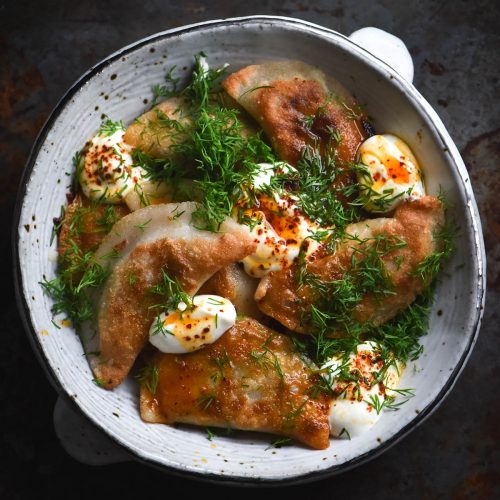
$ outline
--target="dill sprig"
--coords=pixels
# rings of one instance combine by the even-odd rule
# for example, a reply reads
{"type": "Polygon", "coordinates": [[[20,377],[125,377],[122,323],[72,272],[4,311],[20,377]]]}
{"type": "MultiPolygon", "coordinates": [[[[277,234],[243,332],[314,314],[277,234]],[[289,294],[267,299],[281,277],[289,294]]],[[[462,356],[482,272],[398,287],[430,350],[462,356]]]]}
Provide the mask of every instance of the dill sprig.
{"type": "Polygon", "coordinates": [[[359,208],[353,203],[342,202],[341,199],[349,199],[356,190],[356,186],[352,185],[345,187],[335,187],[335,182],[344,169],[337,165],[335,159],[335,149],[332,144],[336,141],[335,136],[332,141],[322,154],[319,149],[312,146],[304,148],[301,158],[294,169],[272,177],[268,192],[281,191],[293,194],[301,211],[312,221],[321,226],[331,228],[328,233],[337,238],[342,236],[348,224],[359,220],[360,213],[359,208]]]}
{"type": "Polygon", "coordinates": [[[430,284],[437,275],[441,267],[443,261],[450,257],[454,250],[454,243],[456,234],[458,230],[454,225],[448,222],[438,227],[434,235],[434,239],[438,246],[438,250],[432,253],[425,258],[418,264],[413,273],[414,276],[419,276],[426,285],[430,284]]]}
{"type": "MultiPolygon", "coordinates": [[[[113,205],[107,205],[104,210],[103,214],[100,218],[96,219],[95,223],[97,227],[97,232],[102,232],[107,234],[111,230],[114,225],[120,218],[117,213],[113,205]]],[[[92,206],[90,209],[91,212],[95,207],[92,206]]]]}
{"type": "Polygon", "coordinates": [[[217,367],[217,371],[211,374],[210,379],[215,383],[217,383],[223,379],[224,379],[224,367],[230,364],[230,358],[226,350],[224,354],[213,359],[213,361],[217,367]]]}
{"type": "Polygon", "coordinates": [[[428,327],[429,315],[433,300],[434,286],[429,286],[417,298],[414,302],[401,312],[392,320],[370,330],[370,334],[376,339],[379,344],[385,348],[387,352],[393,353],[394,357],[404,363],[418,359],[423,350],[419,340],[424,335],[427,333],[428,327]]]}
{"type": "Polygon", "coordinates": [[[95,261],[92,250],[85,253],[70,239],[70,247],[61,259],[57,275],[53,280],[48,280],[44,277],[40,283],[44,290],[54,301],[51,307],[51,311],[53,315],[65,313],[71,321],[77,332],[83,323],[94,318],[94,312],[93,303],[89,292],[100,287],[106,279],[109,273],[107,269],[95,261]]]}
{"type": "Polygon", "coordinates": [[[265,452],[266,451],[270,449],[278,449],[286,445],[290,444],[291,440],[291,438],[279,438],[269,443],[269,445],[265,448],[265,452]]]}
{"type": "Polygon", "coordinates": [[[260,345],[261,351],[255,350],[251,351],[250,355],[257,364],[262,368],[266,369],[269,367],[273,367],[277,374],[281,384],[285,383],[284,382],[284,374],[280,364],[278,356],[268,347],[277,334],[273,333],[260,345]]]}
{"type": "Polygon", "coordinates": [[[195,407],[199,407],[202,411],[206,411],[215,401],[217,399],[215,395],[211,394],[204,394],[199,397],[195,405],[195,407]]]}
{"type": "Polygon", "coordinates": [[[159,380],[159,368],[154,362],[150,362],[140,369],[136,376],[136,378],[140,384],[146,387],[152,395],[155,395],[156,393],[159,380]]]}
{"type": "Polygon", "coordinates": [[[150,293],[158,295],[163,299],[162,303],[150,307],[153,308],[165,311],[177,310],[180,303],[184,303],[187,309],[192,309],[194,306],[191,298],[182,288],[178,280],[170,277],[166,271],[162,268],[161,271],[161,281],[156,285],[149,289],[150,293]]]}
{"type": "Polygon", "coordinates": [[[174,96],[178,94],[177,85],[180,79],[173,76],[176,66],[173,66],[167,73],[165,77],[165,81],[166,85],[162,85],[158,84],[152,87],[153,93],[152,106],[156,105],[161,98],[168,98],[174,96]]]}
{"type": "Polygon", "coordinates": [[[125,131],[125,126],[122,121],[114,121],[107,117],[105,117],[102,122],[98,131],[98,135],[103,137],[110,136],[119,131],[125,131]]]}

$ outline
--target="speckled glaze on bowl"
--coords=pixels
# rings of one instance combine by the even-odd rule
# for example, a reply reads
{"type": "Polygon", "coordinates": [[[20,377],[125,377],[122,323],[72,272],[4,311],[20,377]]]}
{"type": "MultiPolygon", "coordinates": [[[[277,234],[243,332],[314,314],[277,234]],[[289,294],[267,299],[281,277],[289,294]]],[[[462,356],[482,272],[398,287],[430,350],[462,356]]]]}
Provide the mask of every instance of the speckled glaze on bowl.
{"type": "Polygon", "coordinates": [[[382,453],[423,421],[442,401],[452,388],[472,349],[479,329],[485,290],[485,259],[480,222],[468,175],[458,151],[437,115],[414,87],[381,61],[336,32],[300,20],[262,16],[254,16],[199,24],[159,33],[116,52],[87,72],[63,97],[39,135],[25,170],[17,205],[14,232],[15,276],[20,308],[34,349],[54,386],[94,423],[139,460],[169,471],[212,481],[246,484],[276,484],[300,482],[322,478],[352,468],[382,453]],[[66,198],[72,156],[97,129],[103,114],[129,122],[147,108],[146,99],[151,99],[151,85],[162,81],[167,69],[174,65],[185,75],[189,74],[194,54],[201,50],[206,51],[212,65],[230,62],[232,71],[251,63],[280,59],[299,59],[318,66],[337,78],[365,104],[379,131],[396,133],[410,144],[424,169],[429,192],[435,194],[442,185],[454,203],[452,214],[460,226],[456,252],[441,276],[431,317],[429,334],[423,338],[424,354],[404,372],[401,386],[416,388],[416,395],[397,412],[386,412],[374,430],[354,440],[334,440],[328,450],[316,451],[297,445],[268,450],[269,436],[245,433],[208,440],[203,428],[144,424],[138,414],[138,387],[134,380],[128,380],[112,393],[95,386],[78,337],[70,327],[56,329],[51,322],[51,301],[43,292],[39,282],[43,275],[50,279],[55,273],[55,243],[50,244],[52,224],[66,198]]]}

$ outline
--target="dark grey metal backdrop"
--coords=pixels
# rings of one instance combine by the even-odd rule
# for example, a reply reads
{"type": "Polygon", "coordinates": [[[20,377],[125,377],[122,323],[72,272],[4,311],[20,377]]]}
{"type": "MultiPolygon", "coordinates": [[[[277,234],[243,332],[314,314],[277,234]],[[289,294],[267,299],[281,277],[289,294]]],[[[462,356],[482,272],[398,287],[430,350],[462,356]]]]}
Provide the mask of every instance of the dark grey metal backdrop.
{"type": "Polygon", "coordinates": [[[31,351],[16,310],[10,269],[6,270],[0,283],[1,298],[0,321],[4,341],[0,350],[0,498],[96,498],[127,495],[173,495],[177,489],[184,499],[212,495],[249,497],[282,494],[290,498],[489,498],[500,497],[500,406],[499,402],[500,348],[496,338],[500,331],[500,92],[500,1],[456,1],[346,0],[305,2],[265,0],[220,2],[212,1],[32,1],[22,1],[0,2],[0,223],[4,236],[0,242],[2,261],[10,268],[9,232],[17,185],[31,145],[52,107],[79,75],[110,52],[154,32],[199,21],[241,15],[268,14],[292,16],[315,22],[347,34],[363,26],[377,26],[399,36],[407,43],[415,62],[415,85],[435,107],[461,151],[471,175],[481,213],[487,249],[489,289],[483,325],[475,351],[451,395],[436,413],[412,434],[381,457],[360,468],[319,483],[275,491],[235,491],[174,478],[134,463],[97,468],[86,467],[68,457],[57,441],[52,426],[52,410],[56,396],[31,351]]]}

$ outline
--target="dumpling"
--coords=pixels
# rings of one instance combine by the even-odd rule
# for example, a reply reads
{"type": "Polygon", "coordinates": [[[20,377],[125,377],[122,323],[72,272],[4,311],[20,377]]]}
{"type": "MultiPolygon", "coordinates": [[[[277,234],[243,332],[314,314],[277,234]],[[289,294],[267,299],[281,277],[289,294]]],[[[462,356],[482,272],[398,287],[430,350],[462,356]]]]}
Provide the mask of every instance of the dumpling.
{"type": "Polygon", "coordinates": [[[75,248],[78,248],[78,253],[82,255],[90,251],[94,251],[100,244],[113,225],[131,211],[123,204],[108,205],[92,203],[89,199],[78,193],[66,208],[62,222],[58,242],[58,252],[63,266],[71,260],[75,248]]]}
{"type": "Polygon", "coordinates": [[[246,318],[240,320],[217,341],[199,351],[181,355],[156,353],[149,365],[149,373],[141,386],[140,406],[141,416],[146,422],[161,423],[183,423],[267,432],[290,437],[317,449],[327,448],[329,444],[329,408],[330,398],[321,393],[314,399],[311,394],[316,380],[312,369],[295,350],[292,340],[285,335],[274,332],[254,320],[246,318]]]}
{"type": "Polygon", "coordinates": [[[139,117],[128,127],[124,136],[124,141],[131,146],[135,148],[139,148],[148,154],[154,157],[164,157],[172,156],[173,152],[171,146],[182,142],[187,138],[183,129],[189,126],[193,122],[189,116],[187,105],[183,99],[178,97],[172,97],[160,103],[139,117]]]}
{"type": "MultiPolygon", "coordinates": [[[[379,235],[405,242],[406,246],[398,247],[381,257],[388,276],[392,283],[394,293],[382,296],[367,293],[354,308],[352,312],[353,319],[359,323],[369,322],[376,327],[391,319],[413,302],[418,294],[422,292],[427,284],[415,273],[416,266],[440,247],[435,237],[435,233],[444,222],[444,214],[441,202],[436,197],[426,196],[418,200],[404,203],[397,208],[393,218],[384,218],[372,219],[349,225],[346,231],[349,235],[333,254],[314,261],[307,266],[308,271],[316,275],[323,281],[339,280],[350,269],[356,249],[365,248],[379,235]]],[[[313,301],[313,294],[308,286],[299,287],[295,280],[296,266],[282,271],[271,272],[261,280],[255,295],[258,306],[264,313],[272,317],[291,330],[301,333],[308,333],[307,328],[303,323],[303,317],[308,311],[313,301]]],[[[357,252],[355,258],[362,259],[362,253],[357,252]]],[[[335,295],[330,300],[335,301],[335,295]]]]}
{"type": "Polygon", "coordinates": [[[323,152],[333,133],[337,138],[331,142],[335,147],[337,158],[344,167],[350,162],[354,161],[357,149],[365,137],[362,124],[362,118],[351,95],[340,83],[331,78],[327,78],[323,71],[299,61],[280,61],[249,66],[229,75],[222,85],[228,94],[239,102],[262,127],[281,159],[295,165],[300,158],[306,145],[317,142],[323,152]]]}
{"type": "Polygon", "coordinates": [[[221,296],[231,301],[235,307],[238,314],[251,317],[260,321],[264,316],[257,306],[254,298],[255,292],[259,283],[259,280],[248,275],[240,264],[234,263],[225,267],[213,275],[203,286],[200,290],[200,294],[212,294],[221,296]]]}
{"type": "Polygon", "coordinates": [[[197,205],[192,202],[176,204],[154,205],[136,211],[120,220],[104,240],[95,255],[96,261],[109,270],[109,276],[95,299],[97,310],[97,325],[85,324],[83,338],[87,352],[98,353],[89,357],[90,364],[101,385],[107,388],[114,388],[123,381],[148,338],[149,329],[156,313],[151,308],[161,299],[150,289],[160,283],[163,269],[172,279],[177,279],[184,291],[193,296],[205,281],[222,268],[245,257],[254,251],[255,245],[247,228],[228,218],[222,225],[218,233],[199,230],[191,225],[191,216],[197,205]]]}

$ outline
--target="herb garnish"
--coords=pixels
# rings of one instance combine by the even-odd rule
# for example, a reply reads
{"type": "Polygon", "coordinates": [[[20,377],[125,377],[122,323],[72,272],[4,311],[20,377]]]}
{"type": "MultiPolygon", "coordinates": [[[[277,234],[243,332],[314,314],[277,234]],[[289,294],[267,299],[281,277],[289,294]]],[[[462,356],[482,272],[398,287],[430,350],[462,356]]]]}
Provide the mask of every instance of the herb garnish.
{"type": "Polygon", "coordinates": [[[152,106],[156,105],[160,99],[164,97],[166,98],[175,96],[178,92],[177,89],[177,85],[180,79],[173,76],[176,67],[174,65],[168,72],[165,77],[166,85],[154,85],[152,91],[153,89],[153,95],[152,106]]]}
{"type": "Polygon", "coordinates": [[[55,300],[50,310],[55,315],[65,312],[77,331],[85,321],[94,319],[92,300],[88,292],[101,286],[104,282],[108,275],[108,270],[95,261],[92,250],[85,253],[70,239],[70,247],[61,259],[62,263],[58,272],[58,276],[49,281],[45,277],[40,283],[46,293],[55,300]]]}
{"type": "Polygon", "coordinates": [[[157,308],[164,311],[168,311],[177,310],[180,303],[184,303],[187,309],[192,309],[194,306],[191,298],[182,288],[177,279],[172,279],[162,267],[161,272],[161,282],[149,289],[150,293],[159,295],[165,300],[161,303],[150,307],[153,308],[157,308]]]}
{"type": "Polygon", "coordinates": [[[266,452],[269,449],[275,448],[278,449],[290,443],[291,442],[291,438],[278,438],[269,444],[265,449],[266,452]]]}
{"type": "Polygon", "coordinates": [[[167,182],[174,187],[173,191],[177,193],[180,180],[187,178],[192,179],[191,196],[199,200],[201,206],[192,214],[196,227],[212,231],[218,231],[223,220],[232,214],[234,205],[240,200],[242,193],[241,185],[249,183],[260,162],[275,162],[275,157],[271,149],[262,139],[260,134],[245,136],[242,124],[239,120],[237,110],[221,107],[219,83],[226,67],[207,69],[205,55],[201,53],[196,56],[191,82],[182,90],[177,92],[174,85],[170,85],[168,89],[156,87],[155,95],[175,95],[182,98],[186,106],[183,116],[190,117],[187,123],[163,116],[156,125],[177,133],[178,141],[174,140],[170,148],[171,154],[161,158],[153,158],[147,152],[136,149],[133,154],[134,162],[143,168],[151,180],[167,182]]]}
{"type": "Polygon", "coordinates": [[[136,379],[143,385],[147,388],[152,395],[156,394],[159,378],[159,370],[157,365],[153,362],[146,364],[136,375],[136,379]]]}
{"type": "Polygon", "coordinates": [[[230,359],[228,354],[225,350],[224,354],[213,359],[213,360],[217,367],[217,371],[211,374],[210,378],[214,383],[218,383],[220,381],[224,378],[224,367],[230,363],[230,359]]]}
{"type": "Polygon", "coordinates": [[[213,403],[216,399],[216,395],[211,395],[207,394],[199,397],[195,405],[196,407],[200,407],[203,411],[206,411],[213,403]]]}
{"type": "Polygon", "coordinates": [[[100,126],[98,133],[99,136],[103,137],[110,136],[119,131],[125,131],[125,127],[122,121],[113,121],[107,117],[105,117],[100,126]]]}
{"type": "Polygon", "coordinates": [[[262,351],[255,350],[251,351],[250,356],[257,362],[260,367],[264,368],[273,367],[275,370],[279,378],[281,385],[284,381],[284,375],[279,362],[279,359],[276,354],[268,347],[276,335],[275,333],[272,333],[264,342],[261,346],[262,351]]]}

